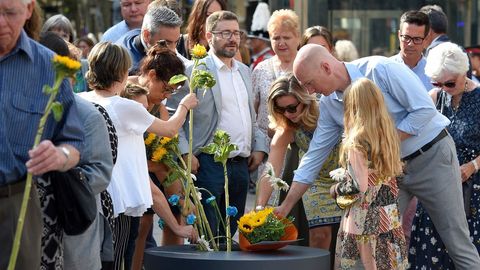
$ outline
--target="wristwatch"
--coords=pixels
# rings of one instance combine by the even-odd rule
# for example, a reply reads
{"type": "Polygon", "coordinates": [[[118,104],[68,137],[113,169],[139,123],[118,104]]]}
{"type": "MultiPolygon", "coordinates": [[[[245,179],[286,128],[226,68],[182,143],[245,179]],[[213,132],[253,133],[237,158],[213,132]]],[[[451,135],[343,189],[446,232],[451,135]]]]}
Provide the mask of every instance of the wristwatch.
{"type": "Polygon", "coordinates": [[[61,146],[60,149],[65,156],[66,158],[66,160],[61,169],[63,171],[68,163],[68,162],[70,158],[70,151],[67,147],[63,146],[61,146]]]}

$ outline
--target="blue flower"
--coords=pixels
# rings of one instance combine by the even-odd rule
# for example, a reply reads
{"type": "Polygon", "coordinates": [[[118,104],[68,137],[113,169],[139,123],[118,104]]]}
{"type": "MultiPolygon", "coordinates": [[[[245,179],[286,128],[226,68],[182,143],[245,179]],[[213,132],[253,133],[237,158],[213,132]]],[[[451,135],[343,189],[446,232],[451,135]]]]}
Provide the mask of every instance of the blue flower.
{"type": "Polygon", "coordinates": [[[163,230],[164,228],[165,223],[162,218],[159,218],[158,223],[159,228],[163,230]]]}
{"type": "Polygon", "coordinates": [[[174,194],[170,196],[168,200],[168,201],[172,206],[176,206],[178,204],[180,197],[178,195],[174,194]]]}
{"type": "Polygon", "coordinates": [[[194,224],[196,220],[196,216],[194,214],[190,214],[186,217],[186,221],[188,225],[192,225],[194,224]]]}
{"type": "Polygon", "coordinates": [[[232,216],[233,217],[237,215],[238,211],[236,207],[234,206],[228,206],[226,210],[228,216],[232,216]]]}
{"type": "Polygon", "coordinates": [[[207,198],[206,203],[208,204],[212,204],[213,205],[216,201],[215,202],[216,198],[215,196],[210,196],[212,197],[207,198]]]}

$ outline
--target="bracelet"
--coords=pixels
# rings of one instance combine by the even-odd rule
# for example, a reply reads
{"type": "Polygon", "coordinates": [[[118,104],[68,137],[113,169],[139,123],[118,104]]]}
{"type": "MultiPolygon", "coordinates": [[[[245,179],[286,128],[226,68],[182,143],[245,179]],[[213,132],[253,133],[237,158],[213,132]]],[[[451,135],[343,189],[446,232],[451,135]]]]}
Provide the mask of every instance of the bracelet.
{"type": "Polygon", "coordinates": [[[186,105],[182,104],[184,103],[179,103],[179,106],[183,106],[187,111],[188,113],[189,110],[186,105]]]}
{"type": "Polygon", "coordinates": [[[262,211],[264,208],[264,206],[259,205],[255,207],[255,211],[262,211]]]}
{"type": "Polygon", "coordinates": [[[476,160],[477,159],[473,159],[471,162],[473,165],[475,169],[475,172],[478,172],[480,168],[476,160]]]}

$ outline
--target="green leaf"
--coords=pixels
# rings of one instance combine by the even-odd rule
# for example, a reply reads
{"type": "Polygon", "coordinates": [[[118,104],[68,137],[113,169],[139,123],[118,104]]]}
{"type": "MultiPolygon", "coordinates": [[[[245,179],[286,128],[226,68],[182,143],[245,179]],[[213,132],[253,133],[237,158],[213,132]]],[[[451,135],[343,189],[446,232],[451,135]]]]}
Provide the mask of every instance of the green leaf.
{"type": "Polygon", "coordinates": [[[61,103],[57,101],[54,101],[52,105],[52,110],[55,121],[57,121],[57,122],[61,120],[63,112],[63,107],[61,103]]]}
{"type": "Polygon", "coordinates": [[[189,78],[183,74],[177,74],[179,75],[175,75],[171,77],[168,83],[168,84],[172,85],[176,85],[185,81],[189,78]]]}
{"type": "Polygon", "coordinates": [[[44,85],[43,88],[43,90],[42,90],[44,94],[49,95],[51,95],[53,93],[54,89],[48,85],[44,85]]]}
{"type": "Polygon", "coordinates": [[[216,145],[214,143],[210,143],[210,144],[204,147],[201,147],[200,150],[205,153],[214,155],[216,151],[216,145]]]}
{"type": "Polygon", "coordinates": [[[180,172],[176,170],[175,170],[171,173],[170,173],[162,183],[162,184],[165,188],[168,187],[176,181],[182,177],[180,172]]]}

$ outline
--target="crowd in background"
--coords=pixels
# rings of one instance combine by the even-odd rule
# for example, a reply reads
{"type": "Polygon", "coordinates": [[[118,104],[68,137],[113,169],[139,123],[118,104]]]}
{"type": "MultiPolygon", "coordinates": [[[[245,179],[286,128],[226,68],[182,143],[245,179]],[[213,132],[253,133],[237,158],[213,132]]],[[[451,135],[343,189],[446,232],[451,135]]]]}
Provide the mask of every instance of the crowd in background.
{"type": "MultiPolygon", "coordinates": [[[[22,241],[16,269],[142,269],[144,249],[156,246],[195,243],[200,237],[192,225],[186,223],[181,209],[190,198],[180,198],[179,207],[170,206],[167,199],[184,191],[180,182],[163,186],[169,171],[167,165],[147,160],[144,139],[148,133],[169,137],[178,135],[180,151],[187,162],[189,132],[193,132],[192,172],[205,198],[212,196],[218,205],[225,205],[224,168],[200,149],[212,141],[215,129],[226,130],[237,147],[228,158],[230,204],[237,206],[238,214],[230,220],[232,231],[236,231],[238,218],[244,213],[248,192],[256,193],[256,209],[269,206],[278,193],[270,184],[271,175],[265,173],[270,164],[277,176],[292,184],[274,211],[280,215],[295,214],[302,245],[331,250],[331,269],[480,269],[480,189],[479,158],[480,46],[461,48],[447,37],[447,16],[439,6],[431,5],[405,12],[399,19],[399,53],[392,56],[360,56],[352,41],[336,38],[325,26],[312,26],[302,31],[297,13],[287,9],[271,11],[266,3],[259,3],[253,15],[251,31],[241,30],[237,15],[228,11],[225,0],[196,0],[185,22],[176,0],[120,0],[122,20],[98,36],[76,37],[71,21],[60,13],[43,21],[42,8],[33,0],[0,0],[0,123],[7,128],[0,130],[0,238],[5,247],[0,249],[0,269],[7,265],[27,171],[35,175],[22,241]],[[73,236],[65,234],[52,209],[52,184],[46,172],[67,171],[75,167],[83,171],[95,194],[98,211],[97,218],[83,234],[73,236]],[[46,102],[41,86],[53,81],[52,52],[78,60],[82,66],[74,77],[63,82],[59,99],[64,105],[62,121],[48,120],[42,144],[31,150],[36,124],[46,102]],[[186,83],[170,84],[170,78],[178,74],[192,75],[192,49],[197,43],[206,47],[205,69],[213,73],[217,83],[210,91],[190,93],[186,83]],[[164,221],[162,243],[157,244],[152,234],[154,213],[164,221]],[[337,181],[331,172],[340,167],[346,170],[342,179],[337,181]],[[337,203],[346,196],[355,197],[347,206],[337,203]],[[193,110],[193,131],[189,130],[187,115],[193,110]]],[[[226,234],[218,226],[217,212],[205,202],[205,213],[212,230],[221,236],[226,234]]]]}

